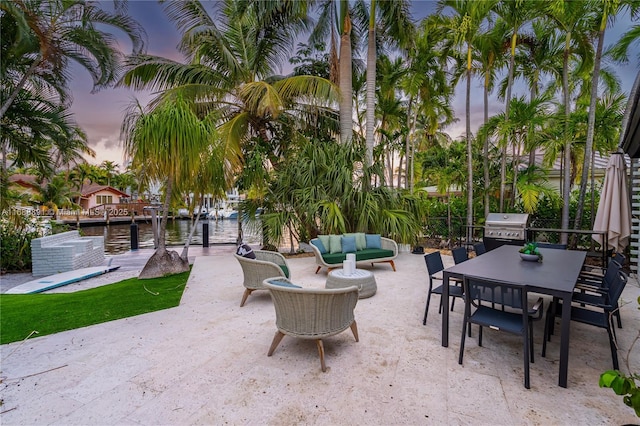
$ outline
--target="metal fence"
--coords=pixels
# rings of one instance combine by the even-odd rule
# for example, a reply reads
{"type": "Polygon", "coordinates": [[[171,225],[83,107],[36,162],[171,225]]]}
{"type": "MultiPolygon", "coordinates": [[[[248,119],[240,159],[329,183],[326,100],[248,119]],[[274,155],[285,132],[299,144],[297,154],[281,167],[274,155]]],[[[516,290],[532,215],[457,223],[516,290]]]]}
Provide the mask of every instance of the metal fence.
{"type": "MultiPolygon", "coordinates": [[[[437,248],[449,248],[466,245],[470,248],[475,242],[482,241],[484,229],[483,225],[474,225],[469,228],[466,224],[466,217],[452,217],[449,224],[446,217],[429,217],[423,227],[423,236],[417,243],[426,247],[437,248]]],[[[606,259],[608,248],[600,246],[593,238],[595,235],[604,233],[590,230],[590,224],[585,223],[582,230],[560,230],[560,219],[540,219],[532,218],[527,229],[527,240],[534,241],[541,241],[553,243],[558,243],[563,233],[568,234],[569,246],[580,250],[588,251],[590,257],[606,259]]],[[[573,225],[573,219],[569,222],[573,225]]]]}

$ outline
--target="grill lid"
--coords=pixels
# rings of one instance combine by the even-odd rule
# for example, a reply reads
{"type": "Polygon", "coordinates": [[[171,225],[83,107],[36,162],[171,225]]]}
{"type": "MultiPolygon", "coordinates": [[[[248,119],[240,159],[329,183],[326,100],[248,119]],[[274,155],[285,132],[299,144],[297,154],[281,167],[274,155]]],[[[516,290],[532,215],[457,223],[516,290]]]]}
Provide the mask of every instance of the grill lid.
{"type": "Polygon", "coordinates": [[[489,213],[486,218],[485,225],[489,227],[506,227],[525,228],[527,224],[529,215],[528,214],[508,213],[489,213]]]}

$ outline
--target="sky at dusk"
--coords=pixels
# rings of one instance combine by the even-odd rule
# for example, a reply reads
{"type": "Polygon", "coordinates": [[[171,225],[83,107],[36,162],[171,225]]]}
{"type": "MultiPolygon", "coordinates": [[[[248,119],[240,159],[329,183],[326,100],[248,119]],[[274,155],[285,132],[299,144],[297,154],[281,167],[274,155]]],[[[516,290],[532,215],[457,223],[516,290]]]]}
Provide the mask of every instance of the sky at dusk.
{"type": "MultiPolygon", "coordinates": [[[[92,81],[89,74],[78,66],[73,66],[72,71],[73,77],[71,85],[74,100],[71,109],[74,113],[76,122],[87,134],[90,147],[96,151],[96,158],[86,158],[91,164],[99,164],[105,161],[111,161],[119,165],[124,169],[125,161],[120,140],[120,129],[127,106],[136,98],[144,105],[152,98],[152,94],[145,92],[135,92],[126,88],[108,89],[92,94],[92,81]]],[[[167,18],[162,7],[154,0],[129,0],[129,14],[140,22],[145,29],[148,37],[147,53],[177,60],[181,60],[181,55],[176,48],[179,38],[174,26],[167,18]]],[[[465,108],[464,99],[465,85],[463,79],[457,88],[453,106],[459,122],[446,130],[454,139],[464,134],[464,120],[465,108]]],[[[621,80],[623,92],[629,93],[638,70],[638,56],[631,48],[630,65],[614,67],[621,80]]],[[[471,84],[477,96],[472,95],[471,108],[472,131],[475,132],[483,119],[483,111],[481,81],[475,78],[471,84]]],[[[607,28],[606,45],[614,43],[632,24],[628,16],[618,17],[615,24],[607,28]]],[[[418,0],[412,2],[412,14],[416,21],[431,13],[435,8],[435,1],[418,0]]],[[[504,110],[504,102],[491,95],[490,100],[489,114],[493,115],[504,110]]],[[[283,73],[291,72],[292,66],[283,63],[283,73]]],[[[123,38],[123,49],[128,52],[130,47],[123,38]]],[[[515,95],[528,93],[528,91],[520,93],[515,90],[515,95]]],[[[121,34],[115,33],[120,40],[121,34]]]]}

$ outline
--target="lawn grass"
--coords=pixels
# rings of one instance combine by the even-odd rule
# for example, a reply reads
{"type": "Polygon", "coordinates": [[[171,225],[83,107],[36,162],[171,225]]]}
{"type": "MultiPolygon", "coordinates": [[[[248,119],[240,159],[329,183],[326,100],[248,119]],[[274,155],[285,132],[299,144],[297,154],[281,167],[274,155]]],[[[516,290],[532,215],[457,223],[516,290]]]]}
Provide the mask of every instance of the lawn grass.
{"type": "Polygon", "coordinates": [[[41,336],[124,318],[178,306],[190,273],[186,272],[161,278],[140,280],[136,278],[127,279],[113,284],[71,293],[14,295],[0,294],[0,344],[23,340],[35,330],[39,333],[32,336],[41,336]]]}

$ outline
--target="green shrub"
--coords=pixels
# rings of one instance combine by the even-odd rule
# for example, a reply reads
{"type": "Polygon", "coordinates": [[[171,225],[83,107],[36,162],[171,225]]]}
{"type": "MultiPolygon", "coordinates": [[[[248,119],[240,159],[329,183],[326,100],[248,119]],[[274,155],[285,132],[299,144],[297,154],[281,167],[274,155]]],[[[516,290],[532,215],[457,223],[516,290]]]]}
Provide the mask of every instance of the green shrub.
{"type": "Polygon", "coordinates": [[[25,211],[11,209],[0,214],[0,270],[3,272],[15,272],[31,270],[32,264],[30,240],[46,235],[50,221],[40,219],[38,216],[25,211]]]}

